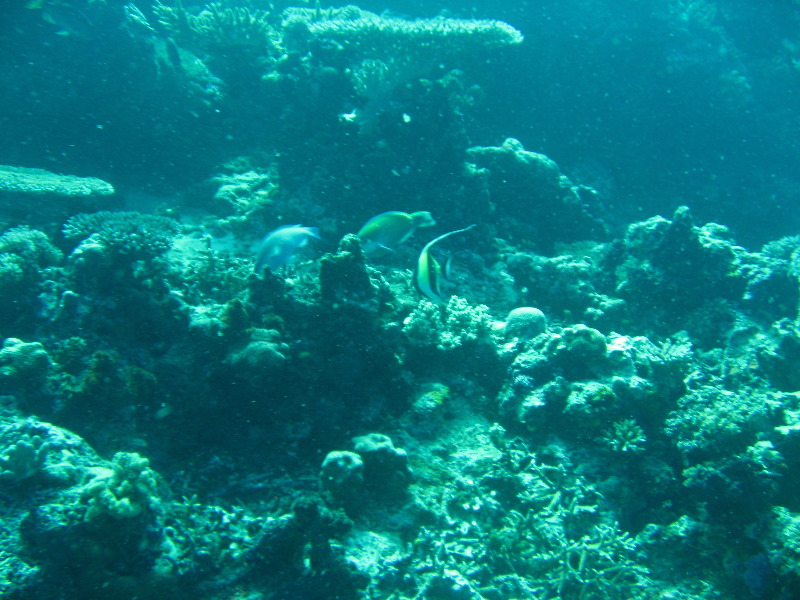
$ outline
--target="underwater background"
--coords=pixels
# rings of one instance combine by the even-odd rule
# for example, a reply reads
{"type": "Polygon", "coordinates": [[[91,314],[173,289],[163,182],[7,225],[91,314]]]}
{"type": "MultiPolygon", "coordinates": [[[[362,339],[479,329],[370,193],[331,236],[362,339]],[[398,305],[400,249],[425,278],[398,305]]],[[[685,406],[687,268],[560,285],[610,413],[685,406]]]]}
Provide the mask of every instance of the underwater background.
{"type": "Polygon", "coordinates": [[[0,6],[0,597],[15,600],[573,600],[794,600],[800,593],[800,2],[741,0],[362,1],[358,6],[282,0],[9,0],[0,6]]]}

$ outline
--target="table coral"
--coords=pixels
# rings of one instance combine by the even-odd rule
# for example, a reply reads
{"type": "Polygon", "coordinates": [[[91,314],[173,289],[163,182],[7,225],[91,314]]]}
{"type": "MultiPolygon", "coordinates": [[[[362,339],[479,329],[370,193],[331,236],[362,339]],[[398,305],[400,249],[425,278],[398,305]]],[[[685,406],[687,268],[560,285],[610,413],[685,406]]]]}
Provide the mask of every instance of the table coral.
{"type": "Polygon", "coordinates": [[[56,174],[42,169],[0,165],[0,209],[13,212],[28,211],[31,202],[36,202],[37,210],[44,215],[52,215],[65,216],[79,211],[97,207],[98,202],[115,194],[115,188],[109,183],[93,177],[82,177],[56,174]]]}
{"type": "Polygon", "coordinates": [[[380,16],[352,6],[341,9],[331,9],[318,14],[312,9],[290,8],[283,14],[289,18],[299,18],[307,21],[312,34],[337,40],[345,40],[350,44],[358,45],[373,51],[387,45],[396,50],[398,46],[412,45],[437,46],[437,52],[447,51],[443,44],[452,46],[451,50],[461,52],[478,48],[514,45],[523,42],[523,35],[513,27],[502,21],[443,18],[408,20],[395,17],[380,16]]]}

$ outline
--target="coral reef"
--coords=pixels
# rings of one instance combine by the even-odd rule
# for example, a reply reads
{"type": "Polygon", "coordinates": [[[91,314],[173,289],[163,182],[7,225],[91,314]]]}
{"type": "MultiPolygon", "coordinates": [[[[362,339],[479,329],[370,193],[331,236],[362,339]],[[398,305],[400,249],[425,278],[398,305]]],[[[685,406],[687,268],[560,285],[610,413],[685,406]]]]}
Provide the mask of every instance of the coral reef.
{"type": "Polygon", "coordinates": [[[496,213],[506,217],[498,223],[497,236],[508,237],[515,241],[524,239],[532,240],[537,251],[546,254],[552,253],[554,243],[601,238],[604,233],[604,225],[597,214],[590,189],[573,184],[560,170],[554,161],[541,154],[525,150],[517,139],[507,138],[501,146],[475,146],[467,150],[467,172],[486,190],[496,213]],[[561,227],[566,221],[570,224],[569,228],[561,227]]]}
{"type": "Polygon", "coordinates": [[[503,334],[507,339],[528,340],[535,337],[540,334],[545,332],[547,327],[545,314],[540,310],[533,307],[518,307],[509,312],[503,325],[503,334]]]}
{"type": "Polygon", "coordinates": [[[47,283],[49,268],[60,264],[63,260],[63,254],[51,242],[48,236],[43,232],[25,227],[17,227],[5,231],[0,237],[0,317],[7,323],[17,322],[20,333],[26,329],[22,323],[26,318],[30,318],[37,310],[43,308],[44,301],[39,297],[47,283]]]}
{"type": "MultiPolygon", "coordinates": [[[[0,489],[0,594],[13,600],[200,599],[632,600],[792,600],[800,583],[798,469],[800,465],[800,238],[791,235],[749,250],[721,223],[700,223],[686,205],[659,216],[644,209],[636,222],[622,222],[617,199],[567,176],[555,161],[511,138],[494,147],[469,140],[497,139],[497,131],[471,126],[489,72],[523,40],[521,32],[500,21],[377,15],[354,7],[158,3],[150,7],[93,1],[80,6],[100,22],[81,56],[108,56],[84,79],[69,82],[72,102],[97,86],[105,101],[79,108],[96,146],[110,155],[95,171],[121,177],[125,206],[113,213],[114,188],[101,180],[0,166],[0,489]],[[357,230],[369,215],[404,214],[429,215],[412,239],[408,222],[390,235],[392,250],[366,258],[357,230]],[[434,240],[471,227],[436,269],[444,284],[431,302],[415,289],[414,265],[434,240]],[[303,239],[319,235],[312,252],[290,263],[294,245],[273,262],[254,246],[270,229],[303,222],[303,239]]],[[[62,90],[66,61],[41,69],[62,90]]],[[[684,2],[688,21],[702,25],[702,17],[684,2]]]]}
{"type": "Polygon", "coordinates": [[[81,211],[101,209],[109,205],[109,200],[115,193],[115,189],[110,183],[94,177],[80,177],[72,175],[61,175],[41,169],[0,165],[0,210],[3,214],[26,215],[34,222],[42,222],[49,218],[61,219],[81,211]],[[35,212],[30,208],[36,206],[35,212]]]}
{"type": "Polygon", "coordinates": [[[444,308],[426,299],[420,299],[417,305],[403,323],[403,330],[413,346],[432,347],[442,351],[458,349],[465,345],[478,344],[484,342],[493,343],[493,335],[494,331],[488,307],[484,305],[473,306],[464,298],[451,296],[444,308]]]}
{"type": "Polygon", "coordinates": [[[351,511],[357,510],[362,498],[364,462],[358,453],[349,451],[331,451],[326,455],[321,467],[320,478],[324,489],[330,492],[337,501],[351,511]]]}
{"type": "Polygon", "coordinates": [[[196,14],[189,13],[179,1],[175,7],[158,2],[154,5],[154,11],[158,25],[181,42],[185,42],[191,47],[213,53],[228,51],[235,48],[248,47],[259,53],[267,52],[271,45],[277,41],[278,35],[272,24],[269,11],[240,6],[227,6],[220,2],[213,2],[205,6],[196,14]]]}
{"type": "Polygon", "coordinates": [[[6,391],[14,390],[18,391],[28,386],[34,386],[45,378],[52,364],[51,360],[42,344],[38,342],[31,342],[27,343],[15,338],[6,338],[0,351],[0,388],[6,391]]]}
{"type": "MultiPolygon", "coordinates": [[[[800,464],[798,380],[792,369],[798,351],[792,239],[759,252],[747,252],[716,224],[694,225],[686,209],[631,225],[619,240],[563,244],[551,258],[518,249],[515,239],[455,251],[465,265],[455,286],[487,303],[453,295],[440,305],[417,297],[411,285],[415,250],[402,248],[376,265],[366,264],[359,237],[349,234],[322,255],[261,276],[252,273],[252,255],[219,236],[251,231],[261,208],[222,208],[218,220],[205,216],[183,227],[171,218],[135,212],[74,214],[63,227],[64,241],[74,247],[67,262],[46,232],[14,227],[0,237],[0,250],[16,268],[18,289],[46,309],[26,314],[31,335],[7,338],[0,354],[0,373],[8,407],[0,434],[0,480],[9,494],[41,490],[26,510],[9,515],[8,543],[35,558],[7,562],[6,576],[41,598],[80,555],[92,567],[71,579],[69,593],[76,597],[110,578],[112,590],[125,598],[129,584],[156,595],[180,589],[207,590],[231,582],[255,594],[265,586],[295,595],[324,582],[352,598],[384,596],[498,598],[511,596],[649,598],[667,588],[711,599],[731,584],[777,592],[791,588],[792,470],[800,464]],[[16,412],[32,410],[68,426],[113,459],[104,462],[79,438],[16,412]],[[731,551],[729,541],[757,528],[767,533],[731,551]],[[146,457],[161,455],[177,462],[157,474],[146,457]],[[699,301],[691,289],[701,278],[715,303],[699,301]],[[715,562],[745,567],[728,567],[711,582],[705,575],[715,562]],[[255,563],[275,566],[288,577],[256,573],[255,563]],[[690,539],[689,558],[673,549],[690,539]],[[492,268],[479,255],[497,251],[492,268]],[[759,306],[775,293],[786,300],[759,306]]],[[[490,187],[552,179],[551,196],[574,191],[548,163],[517,148],[483,156],[509,178],[490,187]]],[[[258,193],[247,184],[242,199],[258,193]]]]}
{"type": "Polygon", "coordinates": [[[289,18],[300,18],[307,22],[310,33],[317,36],[346,41],[358,50],[369,52],[389,46],[393,54],[398,52],[397,44],[405,48],[415,45],[425,47],[436,46],[438,52],[452,51],[457,52],[470,52],[476,48],[512,45],[521,43],[524,38],[520,32],[506,23],[500,21],[444,18],[408,20],[389,17],[381,17],[352,6],[319,14],[309,9],[288,9],[284,15],[289,18]]]}
{"type": "Polygon", "coordinates": [[[336,254],[327,254],[320,259],[320,295],[323,303],[339,310],[346,308],[374,313],[378,313],[386,299],[386,290],[377,273],[366,265],[361,242],[357,236],[349,234],[341,240],[336,254]]]}
{"type": "Polygon", "coordinates": [[[30,427],[23,423],[17,428],[9,428],[4,431],[5,454],[0,457],[0,479],[14,483],[18,483],[40,473],[46,464],[51,448],[49,441],[36,432],[35,427],[30,427]]]}
{"type": "Polygon", "coordinates": [[[79,260],[78,256],[89,251],[87,246],[101,246],[98,252],[116,257],[124,257],[130,261],[154,258],[168,251],[172,245],[172,239],[178,231],[178,224],[173,220],[163,217],[132,212],[102,212],[80,214],[68,219],[63,228],[64,237],[71,241],[80,241],[79,247],[72,252],[71,260],[75,261],[79,260]],[[86,248],[80,249],[85,244],[86,248]]]}

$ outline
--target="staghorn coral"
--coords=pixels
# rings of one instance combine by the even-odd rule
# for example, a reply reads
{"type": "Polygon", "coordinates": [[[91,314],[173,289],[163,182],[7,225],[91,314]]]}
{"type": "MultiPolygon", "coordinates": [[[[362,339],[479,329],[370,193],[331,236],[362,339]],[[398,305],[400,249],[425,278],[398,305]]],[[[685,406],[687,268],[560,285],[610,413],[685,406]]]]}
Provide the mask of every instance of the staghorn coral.
{"type": "Polygon", "coordinates": [[[643,430],[634,419],[623,419],[614,423],[607,433],[602,437],[602,441],[612,450],[616,453],[639,453],[644,451],[644,446],[647,440],[643,430]]]}
{"type": "MultiPolygon", "coordinates": [[[[417,597],[478,598],[594,598],[610,600],[656,597],[645,592],[650,582],[647,568],[638,561],[639,542],[623,530],[604,507],[602,495],[565,460],[559,449],[540,457],[531,455],[520,443],[498,437],[500,455],[484,457],[498,467],[475,478],[462,474],[448,481],[433,510],[441,520],[435,528],[421,527],[411,547],[412,559],[418,567],[409,576],[409,581],[418,592],[417,597]],[[518,453],[526,455],[520,467],[508,470],[499,465],[518,453]],[[440,596],[446,589],[459,590],[457,594],[440,596]]],[[[467,460],[477,461],[476,451],[461,449],[467,460]]],[[[420,474],[422,478],[434,476],[426,463],[420,474]]]]}
{"type": "Polygon", "coordinates": [[[243,6],[227,6],[220,2],[213,2],[205,6],[196,14],[187,11],[180,2],[175,6],[170,6],[158,1],[153,8],[159,26],[166,32],[193,49],[215,52],[236,48],[250,49],[257,53],[269,52],[273,48],[277,48],[278,34],[273,26],[270,11],[243,6]]]}

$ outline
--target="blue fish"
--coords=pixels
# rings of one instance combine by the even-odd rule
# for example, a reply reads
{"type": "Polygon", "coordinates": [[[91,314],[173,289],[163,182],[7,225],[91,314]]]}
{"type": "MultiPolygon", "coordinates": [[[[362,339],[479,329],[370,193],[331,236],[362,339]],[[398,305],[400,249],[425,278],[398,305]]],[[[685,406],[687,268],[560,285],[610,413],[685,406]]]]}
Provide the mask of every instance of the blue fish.
{"type": "Polygon", "coordinates": [[[305,227],[298,224],[279,227],[268,234],[262,242],[256,257],[255,271],[260,274],[265,267],[273,271],[291,261],[299,249],[307,245],[309,238],[319,238],[318,227],[305,227]]]}

